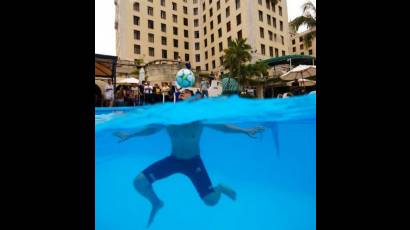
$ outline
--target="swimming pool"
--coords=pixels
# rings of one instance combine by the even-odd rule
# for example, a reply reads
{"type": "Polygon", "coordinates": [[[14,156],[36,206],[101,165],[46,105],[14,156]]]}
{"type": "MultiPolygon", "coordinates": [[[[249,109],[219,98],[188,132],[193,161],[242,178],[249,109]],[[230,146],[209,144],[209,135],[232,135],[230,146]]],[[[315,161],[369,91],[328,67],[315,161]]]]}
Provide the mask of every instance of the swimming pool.
{"type": "Polygon", "coordinates": [[[204,124],[234,124],[241,127],[263,126],[267,129],[255,139],[242,134],[228,134],[205,128],[200,141],[201,155],[213,184],[224,183],[236,190],[237,200],[233,201],[223,196],[217,206],[207,206],[202,202],[190,180],[181,174],[176,174],[154,184],[154,189],[165,205],[158,213],[150,229],[155,230],[177,229],[184,230],[273,229],[277,230],[304,229],[316,229],[316,94],[299,97],[262,100],[220,97],[192,102],[169,103],[143,107],[130,108],[96,109],[95,151],[95,220],[96,230],[128,230],[145,229],[151,207],[148,201],[136,192],[133,186],[134,177],[152,163],[170,155],[170,140],[165,130],[147,137],[137,137],[121,143],[111,134],[115,131],[140,129],[148,124],[179,125],[201,120],[204,124]]]}

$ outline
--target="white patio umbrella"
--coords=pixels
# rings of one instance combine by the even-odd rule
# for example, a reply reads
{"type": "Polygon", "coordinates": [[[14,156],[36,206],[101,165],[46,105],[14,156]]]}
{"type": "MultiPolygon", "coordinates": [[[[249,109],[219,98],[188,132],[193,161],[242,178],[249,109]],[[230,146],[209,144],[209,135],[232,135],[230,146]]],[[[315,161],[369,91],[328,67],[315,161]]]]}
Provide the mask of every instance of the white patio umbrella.
{"type": "Polygon", "coordinates": [[[142,83],[145,79],[145,73],[144,68],[141,68],[139,72],[139,79],[142,83]]]}
{"type": "Polygon", "coordinates": [[[117,84],[138,84],[139,82],[139,80],[133,77],[128,77],[130,78],[122,78],[118,79],[117,77],[117,84]]]}
{"type": "Polygon", "coordinates": [[[297,79],[302,79],[316,75],[316,66],[312,65],[300,65],[279,77],[283,80],[289,80],[289,81],[297,79]]]}
{"type": "MultiPolygon", "coordinates": [[[[311,86],[316,85],[316,81],[305,79],[299,79],[297,80],[300,86],[311,86]]],[[[293,81],[289,81],[291,82],[287,82],[286,85],[288,86],[292,86],[293,81]]]]}

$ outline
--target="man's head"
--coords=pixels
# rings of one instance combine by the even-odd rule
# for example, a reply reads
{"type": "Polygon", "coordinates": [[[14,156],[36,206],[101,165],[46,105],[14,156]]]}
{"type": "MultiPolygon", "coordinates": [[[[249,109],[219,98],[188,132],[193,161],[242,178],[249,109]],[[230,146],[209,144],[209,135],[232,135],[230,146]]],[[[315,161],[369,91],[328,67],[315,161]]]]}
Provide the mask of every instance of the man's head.
{"type": "Polygon", "coordinates": [[[110,78],[108,81],[108,84],[112,85],[110,84],[112,84],[112,80],[110,78]]]}
{"type": "Polygon", "coordinates": [[[179,94],[179,99],[185,100],[189,98],[193,95],[193,92],[192,91],[188,89],[184,89],[183,91],[182,89],[180,96],[179,94]]]}

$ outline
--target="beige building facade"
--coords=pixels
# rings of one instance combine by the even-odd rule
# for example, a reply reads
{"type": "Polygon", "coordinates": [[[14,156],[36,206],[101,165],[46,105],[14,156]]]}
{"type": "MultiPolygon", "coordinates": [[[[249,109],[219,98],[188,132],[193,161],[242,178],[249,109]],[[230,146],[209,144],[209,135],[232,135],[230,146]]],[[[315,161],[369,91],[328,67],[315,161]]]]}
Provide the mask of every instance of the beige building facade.
{"type": "Polygon", "coordinates": [[[289,54],[290,41],[286,0],[280,0],[276,6],[272,6],[269,0],[115,0],[116,10],[115,26],[116,30],[116,52],[120,60],[131,60],[142,59],[145,63],[160,59],[182,60],[190,63],[193,70],[213,72],[217,75],[223,70],[222,63],[223,50],[228,48],[228,42],[240,37],[247,38],[248,42],[252,47],[252,61],[289,54]]]}
{"type": "Polygon", "coordinates": [[[306,55],[316,57],[316,37],[313,38],[311,46],[307,47],[304,43],[304,38],[305,34],[315,30],[316,29],[310,29],[312,30],[308,30],[301,33],[296,33],[292,31],[290,33],[290,47],[289,51],[291,54],[306,55]]]}

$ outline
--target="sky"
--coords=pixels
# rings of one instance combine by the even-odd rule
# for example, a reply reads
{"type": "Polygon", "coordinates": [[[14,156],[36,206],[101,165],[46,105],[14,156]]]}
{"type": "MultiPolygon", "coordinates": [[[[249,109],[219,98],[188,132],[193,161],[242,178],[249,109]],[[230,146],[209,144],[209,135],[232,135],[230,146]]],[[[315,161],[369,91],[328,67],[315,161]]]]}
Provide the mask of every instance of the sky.
{"type": "MultiPolygon", "coordinates": [[[[111,55],[116,56],[115,45],[115,30],[114,26],[115,16],[115,9],[114,0],[95,0],[95,53],[102,54],[111,55]]],[[[289,20],[291,20],[298,16],[302,14],[302,10],[301,5],[307,0],[287,0],[288,12],[288,16],[289,20]]],[[[315,6],[316,4],[316,0],[311,0],[315,6]]]]}

